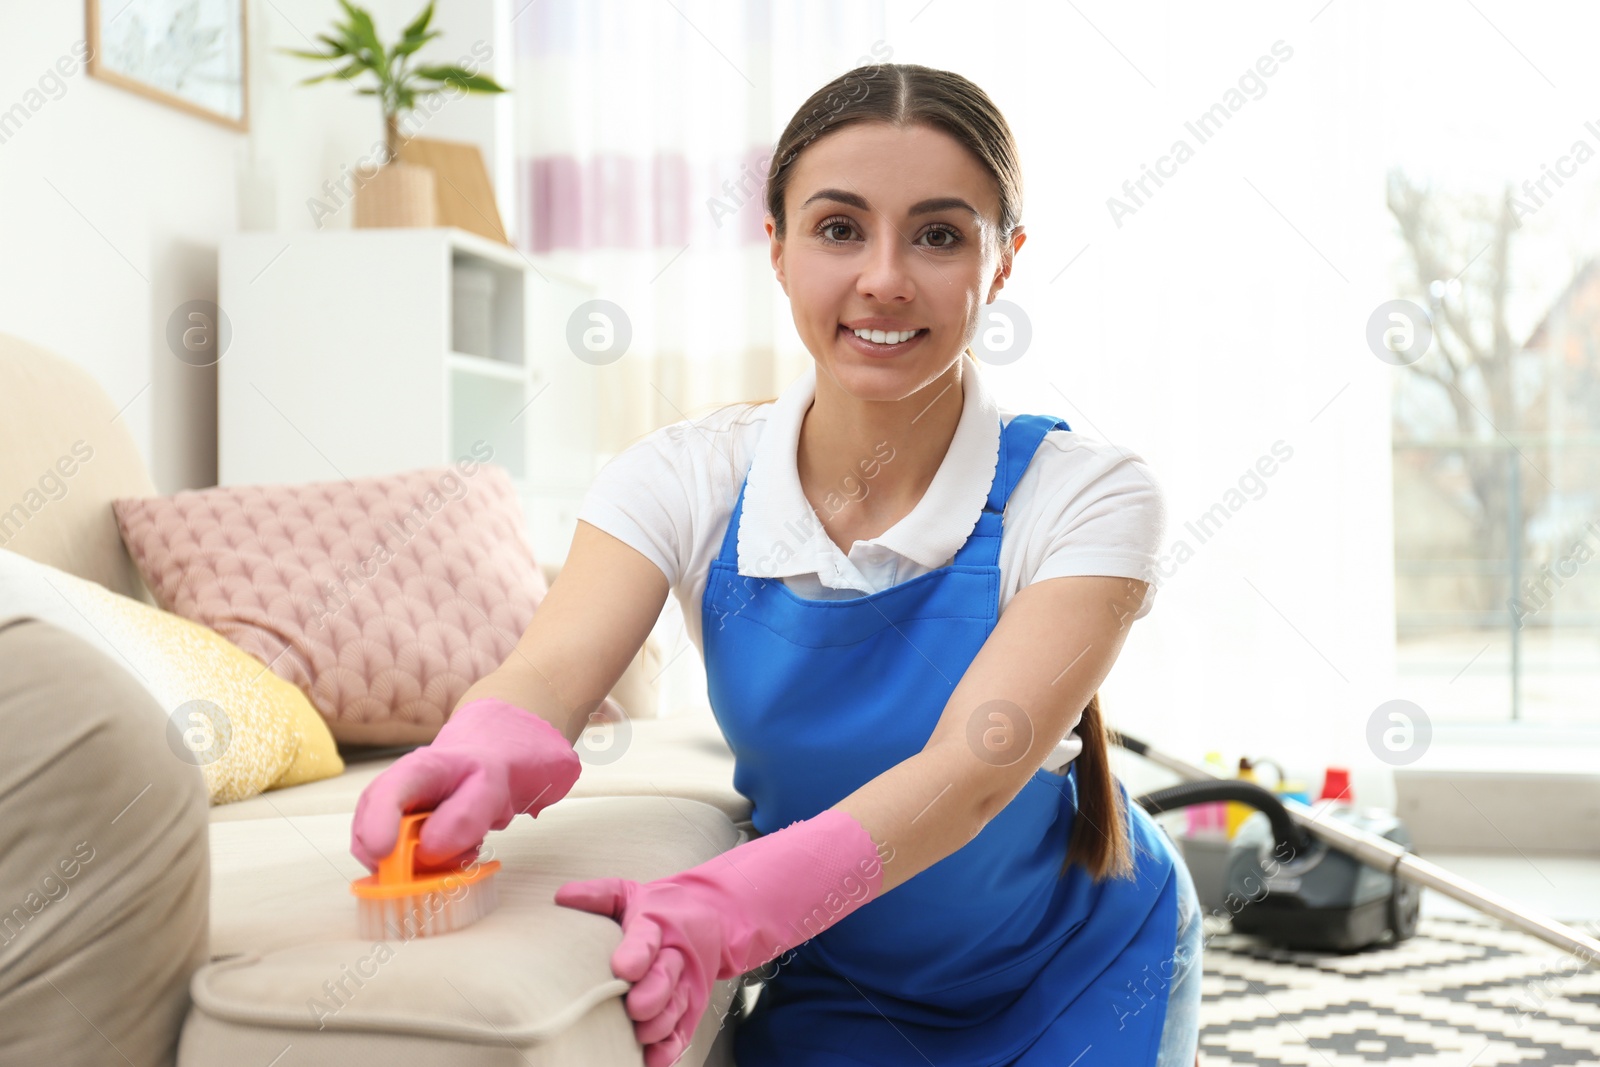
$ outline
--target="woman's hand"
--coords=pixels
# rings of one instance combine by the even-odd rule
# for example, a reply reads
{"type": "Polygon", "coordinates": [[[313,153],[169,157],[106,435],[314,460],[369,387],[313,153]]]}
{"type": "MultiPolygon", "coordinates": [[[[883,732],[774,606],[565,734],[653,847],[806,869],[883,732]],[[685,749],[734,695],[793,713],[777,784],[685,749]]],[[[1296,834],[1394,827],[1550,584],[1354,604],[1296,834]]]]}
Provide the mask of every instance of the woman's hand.
{"type": "Polygon", "coordinates": [[[635,1022],[636,1039],[645,1049],[645,1067],[670,1067],[688,1046],[706,1007],[724,955],[725,935],[712,896],[668,879],[646,884],[616,877],[568,884],[558,888],[555,899],[558,904],[612,917],[622,925],[625,937],[610,959],[614,975],[634,984],[625,998],[625,1012],[635,1022]]]}
{"type": "Polygon", "coordinates": [[[556,891],[555,903],[608,916],[621,924],[624,938],[609,960],[614,974],[633,984],[624,1005],[645,1053],[646,1067],[670,1067],[688,1046],[708,1004],[712,983],[742,975],[799,944],[874,898],[882,887],[882,865],[870,833],[846,811],[832,807],[809,819],[747,842],[688,871],[645,883],[615,877],[566,883],[556,891]]]}
{"type": "Polygon", "coordinates": [[[535,815],[567,794],[580,776],[581,759],[563,734],[543,718],[497,698],[482,698],[465,703],[455,710],[431,743],[405,754],[370,783],[359,798],[352,823],[351,853],[371,871],[396,845],[401,814],[417,810],[431,810],[419,837],[418,859],[428,866],[458,866],[474,858],[488,831],[505,828],[519,811],[535,815]]]}

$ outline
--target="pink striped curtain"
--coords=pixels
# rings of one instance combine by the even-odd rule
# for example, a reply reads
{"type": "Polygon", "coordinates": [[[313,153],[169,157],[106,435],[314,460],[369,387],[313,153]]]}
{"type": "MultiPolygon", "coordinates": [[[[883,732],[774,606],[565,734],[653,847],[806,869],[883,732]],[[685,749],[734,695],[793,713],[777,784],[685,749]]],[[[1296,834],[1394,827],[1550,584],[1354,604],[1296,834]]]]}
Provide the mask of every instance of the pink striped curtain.
{"type": "Polygon", "coordinates": [[[599,297],[618,304],[628,317],[633,339],[624,357],[604,367],[601,425],[596,428],[602,460],[644,432],[684,417],[698,417],[717,404],[776,395],[811,359],[794,330],[787,299],[773,274],[764,222],[764,178],[773,145],[799,104],[827,81],[862,63],[889,58],[881,0],[538,0],[515,14],[518,243],[538,264],[596,283],[599,297]]]}

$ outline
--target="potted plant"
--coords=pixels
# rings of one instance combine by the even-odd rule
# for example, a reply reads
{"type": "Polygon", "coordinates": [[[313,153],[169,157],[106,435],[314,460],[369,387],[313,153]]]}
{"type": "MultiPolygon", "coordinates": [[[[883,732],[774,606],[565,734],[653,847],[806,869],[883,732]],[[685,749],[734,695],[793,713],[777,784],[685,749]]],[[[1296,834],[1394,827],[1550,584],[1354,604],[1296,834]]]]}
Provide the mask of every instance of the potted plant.
{"type": "Polygon", "coordinates": [[[356,191],[356,226],[433,226],[435,217],[434,174],[428,167],[399,162],[398,153],[405,139],[400,132],[403,119],[422,99],[454,89],[471,93],[500,93],[508,91],[489,77],[452,65],[413,66],[415,53],[431,39],[442,36],[442,31],[428,29],[435,8],[432,0],[403,31],[400,40],[387,50],[379,39],[371,14],[345,0],[339,1],[349,19],[333,26],[333,34],[317,34],[329,52],[281,49],[285,53],[330,64],[335,69],[300,81],[303,86],[339,77],[350,82],[369,70],[375,77],[378,85],[358,88],[359,94],[378,96],[385,129],[385,156],[375,175],[360,182],[356,191]]]}

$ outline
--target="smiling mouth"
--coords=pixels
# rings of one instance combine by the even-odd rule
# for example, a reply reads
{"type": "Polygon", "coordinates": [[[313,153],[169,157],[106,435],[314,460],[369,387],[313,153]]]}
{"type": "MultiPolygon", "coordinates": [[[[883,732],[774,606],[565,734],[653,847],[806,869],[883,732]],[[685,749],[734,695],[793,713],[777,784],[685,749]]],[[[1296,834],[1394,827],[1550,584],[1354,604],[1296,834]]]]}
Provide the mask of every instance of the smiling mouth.
{"type": "Polygon", "coordinates": [[[896,352],[909,346],[919,341],[929,332],[927,328],[920,328],[909,338],[892,344],[876,342],[861,337],[853,330],[842,323],[838,325],[838,330],[848,340],[871,351],[881,352],[886,354],[896,352]]]}

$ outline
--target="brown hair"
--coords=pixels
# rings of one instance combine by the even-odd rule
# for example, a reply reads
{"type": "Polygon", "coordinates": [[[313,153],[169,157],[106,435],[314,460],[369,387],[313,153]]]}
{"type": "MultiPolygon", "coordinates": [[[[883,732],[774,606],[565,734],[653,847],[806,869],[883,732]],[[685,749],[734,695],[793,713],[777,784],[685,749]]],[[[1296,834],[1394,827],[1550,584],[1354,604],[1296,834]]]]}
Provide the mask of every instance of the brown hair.
{"type": "MultiPolygon", "coordinates": [[[[992,175],[999,189],[998,247],[1005,248],[1021,218],[1022,176],[1014,137],[997,107],[978,86],[956,73],[914,64],[889,63],[857,67],[818,89],[801,106],[778,139],[766,180],[765,200],[780,239],[786,236],[785,196],[794,165],[807,146],[829,133],[855,123],[880,122],[903,128],[921,124],[943,131],[962,144],[992,175]]],[[[1123,794],[1111,770],[1108,749],[1110,739],[1096,691],[1088,701],[1076,731],[1083,747],[1074,763],[1077,779],[1077,810],[1060,874],[1064,875],[1073,863],[1081,864],[1098,881],[1112,876],[1130,877],[1134,874],[1123,794]]]]}

